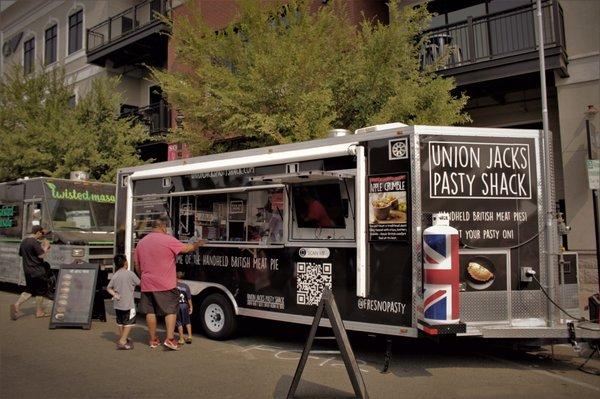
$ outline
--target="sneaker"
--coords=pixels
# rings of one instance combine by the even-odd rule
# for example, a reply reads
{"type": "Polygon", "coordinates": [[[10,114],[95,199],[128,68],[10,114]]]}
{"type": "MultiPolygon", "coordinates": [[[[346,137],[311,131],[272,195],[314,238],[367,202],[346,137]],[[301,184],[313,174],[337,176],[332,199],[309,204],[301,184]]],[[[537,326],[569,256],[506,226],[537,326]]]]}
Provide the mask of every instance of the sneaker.
{"type": "Polygon", "coordinates": [[[154,338],[156,339],[150,340],[149,344],[150,348],[154,349],[155,348],[161,345],[161,344],[158,338],[154,338]]]}
{"type": "Polygon", "coordinates": [[[129,341],[128,341],[124,344],[120,344],[122,343],[117,342],[116,347],[117,350],[129,350],[133,349],[133,343],[129,341]]]}
{"type": "Polygon", "coordinates": [[[180,348],[176,339],[172,338],[174,339],[165,339],[165,341],[163,343],[165,346],[166,347],[172,350],[179,350],[180,348]]]}
{"type": "Polygon", "coordinates": [[[186,344],[190,344],[192,343],[192,339],[191,337],[187,337],[186,339],[185,337],[185,342],[186,344]]]}
{"type": "Polygon", "coordinates": [[[182,337],[180,337],[178,341],[179,346],[180,345],[184,345],[186,342],[186,340],[182,337]]]}

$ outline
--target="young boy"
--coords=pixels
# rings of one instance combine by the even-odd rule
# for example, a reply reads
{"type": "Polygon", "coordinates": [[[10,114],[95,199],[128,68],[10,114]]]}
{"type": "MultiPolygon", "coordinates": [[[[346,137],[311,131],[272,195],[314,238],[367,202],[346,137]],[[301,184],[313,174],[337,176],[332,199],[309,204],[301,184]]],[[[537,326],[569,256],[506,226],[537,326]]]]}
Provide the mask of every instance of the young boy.
{"type": "Polygon", "coordinates": [[[128,337],[130,331],[136,320],[136,312],[133,294],[136,286],[140,284],[140,280],[134,272],[128,270],[128,263],[126,257],[121,254],[117,254],[114,258],[114,263],[117,270],[113,275],[107,287],[107,291],[112,295],[114,302],[114,306],[119,333],[119,339],[116,344],[117,350],[128,350],[133,349],[133,343],[128,337]]]}
{"type": "Polygon", "coordinates": [[[190,344],[192,343],[192,333],[190,315],[192,314],[193,308],[191,297],[191,292],[189,286],[180,280],[184,277],[183,271],[177,271],[177,287],[180,293],[179,300],[179,304],[176,324],[178,329],[179,337],[178,343],[181,345],[185,343],[190,344]],[[185,338],[184,337],[183,327],[184,323],[189,337],[185,338]]]}

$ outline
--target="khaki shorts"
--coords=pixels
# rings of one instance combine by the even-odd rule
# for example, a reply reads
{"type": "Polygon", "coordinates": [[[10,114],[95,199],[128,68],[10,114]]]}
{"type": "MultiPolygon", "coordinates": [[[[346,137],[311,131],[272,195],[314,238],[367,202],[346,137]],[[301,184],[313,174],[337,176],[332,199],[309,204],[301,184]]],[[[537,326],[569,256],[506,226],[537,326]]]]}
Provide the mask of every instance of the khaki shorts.
{"type": "Polygon", "coordinates": [[[166,291],[162,291],[142,292],[139,307],[138,309],[140,313],[151,314],[156,314],[162,316],[177,313],[179,300],[179,290],[176,288],[166,291]]]}

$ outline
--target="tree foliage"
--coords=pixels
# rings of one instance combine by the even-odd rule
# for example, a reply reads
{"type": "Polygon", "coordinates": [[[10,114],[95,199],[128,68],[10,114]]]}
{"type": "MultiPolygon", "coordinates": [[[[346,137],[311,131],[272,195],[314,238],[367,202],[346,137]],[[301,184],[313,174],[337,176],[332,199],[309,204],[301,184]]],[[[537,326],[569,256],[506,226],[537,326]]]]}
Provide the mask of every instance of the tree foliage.
{"type": "Polygon", "coordinates": [[[466,101],[465,96],[453,97],[450,92],[455,86],[453,80],[441,78],[431,70],[421,71],[419,60],[421,45],[419,34],[426,26],[430,17],[425,7],[400,7],[395,0],[390,1],[389,24],[365,19],[357,26],[350,22],[343,1],[334,1],[315,10],[307,0],[290,1],[285,4],[266,4],[252,0],[239,0],[238,15],[230,26],[217,32],[203,20],[202,9],[192,4],[188,15],[178,17],[171,25],[178,70],[153,70],[153,74],[170,101],[185,117],[183,127],[173,131],[175,141],[187,142],[195,154],[223,150],[214,145],[230,137],[242,137],[236,142],[238,147],[252,147],[300,141],[321,137],[331,128],[352,128],[397,121],[409,124],[455,124],[468,121],[468,116],[461,111],[466,101]]]}
{"type": "Polygon", "coordinates": [[[118,78],[99,77],[93,80],[89,89],[75,106],[69,106],[69,100],[73,93],[73,88],[65,82],[64,71],[59,69],[25,76],[20,66],[14,66],[0,83],[0,136],[2,144],[0,148],[0,181],[6,181],[28,176],[68,177],[69,171],[80,170],[88,172],[93,179],[113,182],[119,167],[141,164],[136,146],[149,138],[147,132],[142,126],[134,124],[132,118],[119,118],[120,96],[117,91],[118,78]]]}

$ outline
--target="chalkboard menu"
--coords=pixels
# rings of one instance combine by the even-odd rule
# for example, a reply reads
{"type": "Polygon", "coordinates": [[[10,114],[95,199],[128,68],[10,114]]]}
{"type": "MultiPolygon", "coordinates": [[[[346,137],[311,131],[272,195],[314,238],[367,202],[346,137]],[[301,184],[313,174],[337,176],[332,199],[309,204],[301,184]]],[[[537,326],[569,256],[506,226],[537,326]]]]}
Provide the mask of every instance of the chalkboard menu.
{"type": "Polygon", "coordinates": [[[98,275],[98,266],[88,263],[74,263],[61,266],[57,281],[55,297],[50,322],[49,328],[52,329],[59,327],[81,327],[85,329],[89,329],[91,325],[92,311],[96,286],[96,282],[98,275]]]}

